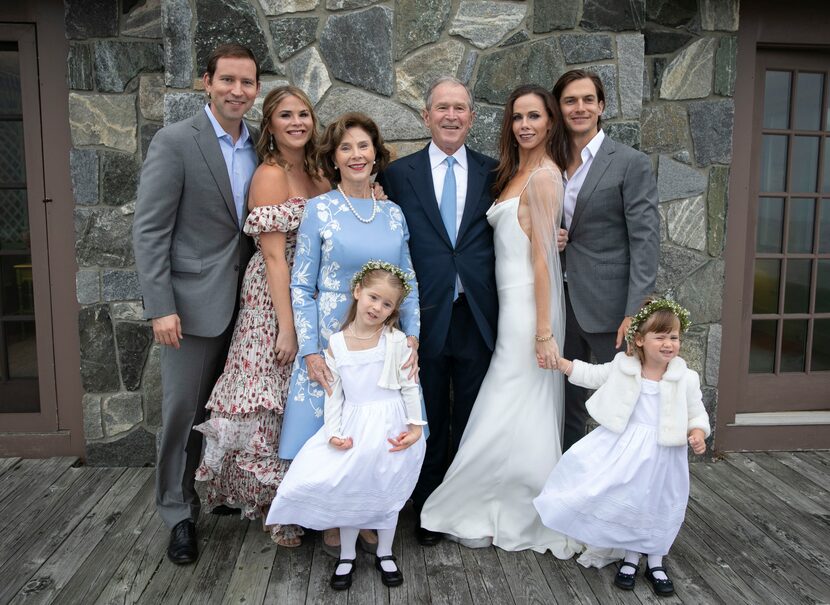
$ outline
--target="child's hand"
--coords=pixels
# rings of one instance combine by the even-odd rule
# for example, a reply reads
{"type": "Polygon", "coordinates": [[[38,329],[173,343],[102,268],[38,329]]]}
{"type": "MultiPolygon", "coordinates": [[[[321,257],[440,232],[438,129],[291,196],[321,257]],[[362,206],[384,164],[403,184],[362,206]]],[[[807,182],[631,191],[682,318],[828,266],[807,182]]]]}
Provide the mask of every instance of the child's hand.
{"type": "Polygon", "coordinates": [[[706,448],[704,432],[700,429],[692,429],[689,434],[688,441],[694,454],[700,455],[706,452],[706,448]]]}
{"type": "Polygon", "coordinates": [[[420,439],[423,431],[422,427],[419,425],[409,425],[409,430],[401,433],[396,438],[387,438],[388,442],[394,446],[388,451],[393,452],[401,451],[409,447],[420,439]]]}
{"type": "Polygon", "coordinates": [[[557,360],[557,363],[554,369],[559,371],[568,376],[570,376],[573,368],[573,361],[563,357],[559,357],[557,360]]]}
{"type": "Polygon", "coordinates": [[[342,450],[346,450],[350,449],[353,445],[353,441],[351,437],[343,438],[333,437],[329,440],[329,444],[337,449],[342,450]]]}

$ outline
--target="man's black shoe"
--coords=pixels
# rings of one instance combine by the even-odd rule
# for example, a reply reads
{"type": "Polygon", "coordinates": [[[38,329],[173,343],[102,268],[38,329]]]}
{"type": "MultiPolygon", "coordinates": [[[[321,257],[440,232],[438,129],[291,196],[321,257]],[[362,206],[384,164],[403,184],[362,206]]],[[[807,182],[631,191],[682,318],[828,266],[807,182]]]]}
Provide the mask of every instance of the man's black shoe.
{"type": "Polygon", "coordinates": [[[173,527],[167,552],[167,555],[171,562],[178,565],[183,565],[190,564],[196,561],[198,556],[198,550],[195,523],[189,519],[185,519],[177,524],[173,527]]]}
{"type": "Polygon", "coordinates": [[[443,536],[441,533],[432,531],[424,528],[418,523],[415,528],[415,534],[417,542],[422,546],[435,546],[442,540],[443,536]]]}
{"type": "Polygon", "coordinates": [[[213,508],[210,512],[215,515],[219,516],[240,515],[240,509],[231,507],[226,505],[220,505],[213,508]]]}

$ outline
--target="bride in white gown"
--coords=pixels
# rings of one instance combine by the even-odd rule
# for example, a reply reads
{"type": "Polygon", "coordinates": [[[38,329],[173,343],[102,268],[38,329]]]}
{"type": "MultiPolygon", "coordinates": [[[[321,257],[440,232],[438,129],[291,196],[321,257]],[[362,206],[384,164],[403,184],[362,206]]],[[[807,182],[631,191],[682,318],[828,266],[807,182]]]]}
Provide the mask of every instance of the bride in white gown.
{"type": "Polygon", "coordinates": [[[484,546],[491,543],[505,550],[550,551],[559,558],[568,558],[582,549],[578,543],[543,526],[532,504],[560,457],[563,422],[563,377],[553,369],[563,342],[565,318],[562,277],[555,237],[561,220],[563,193],[561,173],[552,158],[558,135],[555,131],[555,119],[561,124],[558,109],[548,90],[530,85],[517,88],[507,101],[500,142],[501,159],[495,183],[501,197],[486,213],[494,232],[499,309],[498,334],[495,351],[462,439],[459,450],[441,485],[427,500],[421,514],[422,527],[461,539],[464,545],[484,546]]]}

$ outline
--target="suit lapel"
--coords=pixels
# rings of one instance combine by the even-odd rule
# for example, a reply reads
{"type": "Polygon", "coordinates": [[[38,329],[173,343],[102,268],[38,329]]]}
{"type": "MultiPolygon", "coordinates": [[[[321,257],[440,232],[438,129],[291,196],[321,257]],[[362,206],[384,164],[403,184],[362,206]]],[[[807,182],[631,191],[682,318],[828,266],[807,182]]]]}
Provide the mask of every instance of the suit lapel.
{"type": "Polygon", "coordinates": [[[615,144],[612,139],[606,135],[592,163],[577,197],[573,215],[571,222],[570,230],[573,231],[586,206],[590,203],[591,196],[611,162],[615,151],[615,144]]]}
{"type": "Polygon", "coordinates": [[[450,240],[443,222],[435,195],[432,176],[432,172],[429,159],[428,146],[414,156],[410,166],[409,181],[430,222],[446,244],[452,248],[450,240]]]}
{"type": "Polygon", "coordinates": [[[193,127],[198,131],[195,135],[195,140],[230,214],[237,226],[240,222],[233,197],[232,190],[227,168],[215,132],[209,119],[202,111],[193,122],[193,127]]]}
{"type": "Polygon", "coordinates": [[[458,244],[463,236],[476,212],[478,204],[481,198],[484,185],[487,180],[486,168],[473,156],[471,150],[467,147],[468,172],[467,189],[464,209],[456,240],[458,244]]]}

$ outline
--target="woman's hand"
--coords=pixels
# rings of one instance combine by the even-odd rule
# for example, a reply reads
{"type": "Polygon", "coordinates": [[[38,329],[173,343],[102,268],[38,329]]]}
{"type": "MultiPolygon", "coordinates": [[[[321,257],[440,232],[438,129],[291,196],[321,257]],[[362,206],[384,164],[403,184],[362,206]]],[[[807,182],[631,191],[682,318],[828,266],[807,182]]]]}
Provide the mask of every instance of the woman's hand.
{"type": "Polygon", "coordinates": [[[554,338],[550,338],[549,340],[536,342],[536,357],[538,367],[542,369],[556,369],[559,356],[558,344],[554,338]]]}
{"type": "Polygon", "coordinates": [[[308,374],[310,380],[319,384],[330,397],[332,394],[330,383],[334,379],[322,355],[315,353],[304,356],[306,363],[308,374]]]}
{"type": "Polygon", "coordinates": [[[376,180],[372,185],[375,197],[378,200],[384,200],[382,201],[388,200],[388,197],[384,191],[383,187],[376,180]]]}
{"type": "Polygon", "coordinates": [[[388,451],[393,452],[401,451],[406,449],[419,440],[423,432],[422,426],[418,425],[408,425],[409,430],[401,433],[395,438],[387,438],[388,442],[394,446],[388,451]]]}
{"type": "Polygon", "coordinates": [[[407,343],[411,350],[411,354],[405,363],[401,366],[403,370],[410,368],[408,376],[409,379],[415,379],[416,383],[418,379],[419,368],[418,363],[418,352],[419,342],[417,338],[413,336],[407,336],[407,343]]]}
{"type": "Polygon", "coordinates": [[[704,454],[706,450],[705,435],[703,430],[695,428],[691,430],[688,437],[688,441],[694,454],[699,455],[704,454]]]}
{"type": "Polygon", "coordinates": [[[329,444],[333,447],[340,450],[347,450],[353,447],[353,441],[351,437],[344,438],[334,437],[330,437],[329,444]]]}
{"type": "Polygon", "coordinates": [[[293,362],[298,351],[298,345],[296,336],[296,332],[292,329],[283,329],[281,328],[278,333],[274,349],[278,366],[290,366],[293,362]]]}

